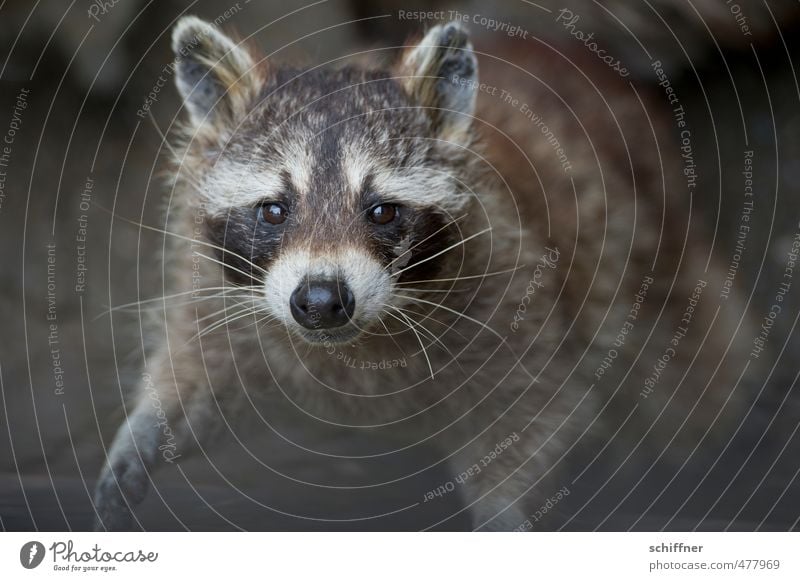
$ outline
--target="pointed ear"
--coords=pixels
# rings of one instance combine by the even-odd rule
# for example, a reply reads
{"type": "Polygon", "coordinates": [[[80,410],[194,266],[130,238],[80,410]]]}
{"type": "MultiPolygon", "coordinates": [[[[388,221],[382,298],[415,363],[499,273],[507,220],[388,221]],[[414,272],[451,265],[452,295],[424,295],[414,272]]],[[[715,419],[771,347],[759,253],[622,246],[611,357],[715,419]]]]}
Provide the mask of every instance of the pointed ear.
{"type": "Polygon", "coordinates": [[[244,45],[238,44],[211,24],[193,16],[185,16],[178,21],[172,32],[172,48],[176,58],[176,84],[192,122],[197,127],[206,124],[219,126],[225,123],[234,123],[244,115],[256,97],[263,83],[263,68],[258,66],[244,45]]]}
{"type": "Polygon", "coordinates": [[[478,66],[467,31],[460,23],[452,22],[443,25],[437,25],[428,32],[419,44],[404,53],[399,69],[399,75],[405,77],[402,81],[407,93],[421,106],[427,108],[435,131],[440,139],[466,145],[470,140],[471,117],[474,113],[477,90],[478,66]]]}

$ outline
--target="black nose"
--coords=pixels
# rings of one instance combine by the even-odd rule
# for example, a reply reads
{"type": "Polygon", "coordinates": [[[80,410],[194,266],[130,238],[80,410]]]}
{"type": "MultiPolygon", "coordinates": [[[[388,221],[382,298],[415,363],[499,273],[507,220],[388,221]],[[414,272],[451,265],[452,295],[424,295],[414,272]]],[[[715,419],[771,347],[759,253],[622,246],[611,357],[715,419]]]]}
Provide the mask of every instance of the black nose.
{"type": "Polygon", "coordinates": [[[348,323],[353,314],[355,306],[355,300],[353,294],[345,284],[336,280],[306,280],[297,287],[290,298],[290,309],[295,320],[304,327],[310,329],[327,329],[340,327],[348,323]]]}

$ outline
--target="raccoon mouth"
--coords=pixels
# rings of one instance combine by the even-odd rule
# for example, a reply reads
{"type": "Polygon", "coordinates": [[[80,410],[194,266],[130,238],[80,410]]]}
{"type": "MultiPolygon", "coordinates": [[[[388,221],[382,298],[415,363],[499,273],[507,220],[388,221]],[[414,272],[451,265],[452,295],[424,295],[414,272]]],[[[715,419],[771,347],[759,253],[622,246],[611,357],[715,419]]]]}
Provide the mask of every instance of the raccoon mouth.
{"type": "Polygon", "coordinates": [[[310,344],[315,346],[326,347],[348,343],[354,341],[361,333],[360,329],[353,325],[349,325],[346,327],[331,329],[311,330],[301,329],[298,333],[303,340],[310,344]]]}

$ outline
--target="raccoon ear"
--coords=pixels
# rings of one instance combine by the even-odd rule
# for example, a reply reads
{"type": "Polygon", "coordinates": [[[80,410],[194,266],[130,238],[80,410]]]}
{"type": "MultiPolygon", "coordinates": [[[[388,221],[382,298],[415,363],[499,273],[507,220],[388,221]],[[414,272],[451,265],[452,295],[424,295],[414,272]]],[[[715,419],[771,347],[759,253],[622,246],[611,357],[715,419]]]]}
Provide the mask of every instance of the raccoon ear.
{"type": "Polygon", "coordinates": [[[421,106],[427,108],[438,137],[444,140],[466,145],[470,139],[469,131],[475,107],[477,88],[478,65],[466,28],[455,21],[442,25],[437,25],[428,32],[418,45],[406,51],[401,61],[400,72],[406,92],[421,106]]]}
{"type": "Polygon", "coordinates": [[[236,43],[210,23],[193,16],[185,16],[178,21],[172,32],[172,48],[175,55],[176,84],[193,124],[198,127],[205,123],[232,122],[243,116],[263,83],[261,69],[244,46],[236,43]]]}

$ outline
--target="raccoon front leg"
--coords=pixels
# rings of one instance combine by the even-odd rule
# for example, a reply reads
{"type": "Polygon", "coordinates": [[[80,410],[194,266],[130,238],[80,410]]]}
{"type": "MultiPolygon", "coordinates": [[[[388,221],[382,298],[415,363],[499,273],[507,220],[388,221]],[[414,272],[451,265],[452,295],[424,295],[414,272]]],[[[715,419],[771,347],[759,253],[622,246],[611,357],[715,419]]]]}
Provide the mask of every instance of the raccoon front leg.
{"type": "Polygon", "coordinates": [[[535,505],[538,491],[542,489],[542,482],[535,486],[537,480],[545,481],[553,456],[557,457],[560,447],[558,441],[554,438],[547,442],[547,435],[538,434],[532,426],[522,431],[490,431],[467,447],[451,464],[453,475],[453,488],[459,489],[469,511],[473,530],[490,531],[512,531],[524,526],[535,505]]]}
{"type": "Polygon", "coordinates": [[[195,439],[206,439],[218,423],[207,413],[214,405],[207,396],[196,394],[184,398],[160,396],[151,385],[145,388],[140,401],[133,412],[119,428],[111,446],[106,463],[97,482],[94,500],[97,516],[94,530],[129,530],[133,524],[132,509],[145,498],[150,482],[150,472],[161,457],[165,463],[173,463],[192,450],[195,439]]]}
{"type": "Polygon", "coordinates": [[[94,501],[97,517],[94,530],[129,530],[132,524],[132,508],[143,500],[148,489],[149,471],[154,462],[160,439],[155,428],[155,412],[149,401],[144,398],[117,431],[95,489],[94,501]]]}

